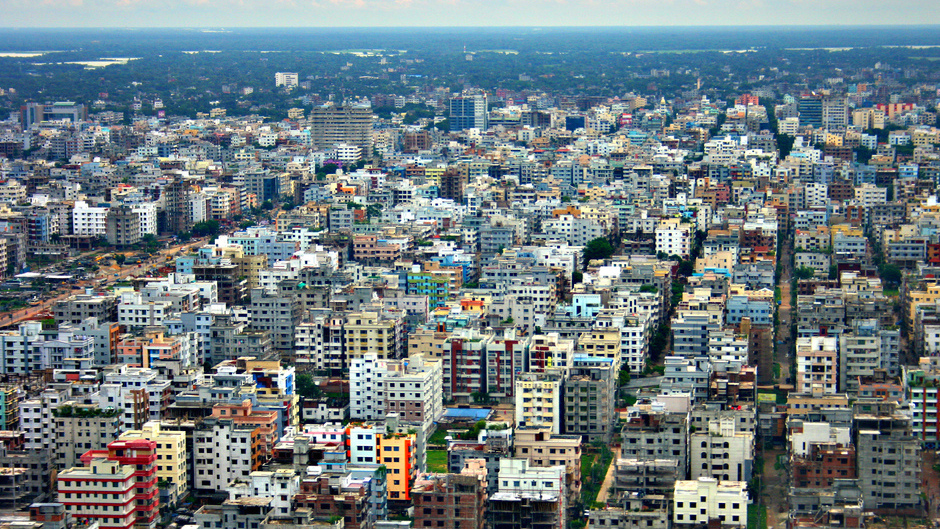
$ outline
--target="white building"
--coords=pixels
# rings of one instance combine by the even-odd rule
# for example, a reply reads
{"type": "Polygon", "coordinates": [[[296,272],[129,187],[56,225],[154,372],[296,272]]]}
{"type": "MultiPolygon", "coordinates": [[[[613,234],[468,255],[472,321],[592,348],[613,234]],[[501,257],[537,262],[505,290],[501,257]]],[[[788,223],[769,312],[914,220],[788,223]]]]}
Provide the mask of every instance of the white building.
{"type": "Polygon", "coordinates": [[[378,436],[381,432],[370,426],[355,426],[350,428],[348,445],[349,447],[349,463],[357,465],[375,465],[379,463],[377,453],[379,441],[378,436]]]}
{"type": "Polygon", "coordinates": [[[798,392],[809,393],[816,390],[826,394],[835,394],[838,389],[839,356],[837,338],[820,336],[797,338],[797,374],[796,387],[798,392]]]}
{"type": "Polygon", "coordinates": [[[254,497],[271,498],[272,516],[287,517],[291,515],[291,503],[295,495],[300,492],[300,475],[292,468],[282,468],[274,471],[257,471],[251,472],[247,480],[239,478],[228,488],[229,499],[234,500],[244,497],[254,497]]]}
{"type": "Polygon", "coordinates": [[[699,527],[713,519],[719,521],[723,527],[734,526],[746,527],[747,521],[747,507],[751,502],[748,496],[745,481],[726,481],[720,482],[716,479],[703,477],[696,480],[682,480],[675,483],[673,502],[673,527],[699,527]]]}
{"type": "Polygon", "coordinates": [[[72,213],[72,233],[76,235],[102,236],[106,235],[106,221],[109,209],[108,207],[91,207],[84,201],[76,201],[72,213]]]}
{"type": "Polygon", "coordinates": [[[299,85],[299,77],[298,73],[294,72],[275,72],[275,83],[276,87],[286,86],[287,87],[295,87],[299,85]]]}
{"type": "Polygon", "coordinates": [[[672,218],[670,219],[664,219],[660,222],[655,231],[655,250],[657,254],[664,253],[669,256],[676,255],[684,258],[688,258],[691,251],[692,235],[692,225],[681,223],[679,219],[672,218]]]}
{"type": "Polygon", "coordinates": [[[142,428],[147,421],[161,421],[171,393],[170,380],[157,380],[158,372],[148,368],[129,367],[121,365],[113,372],[105,374],[105,381],[101,384],[98,394],[98,407],[102,409],[115,408],[122,412],[122,430],[142,428]]]}
{"type": "Polygon", "coordinates": [[[140,203],[131,206],[132,211],[138,214],[139,218],[140,234],[142,236],[148,234],[157,235],[157,211],[156,204],[152,203],[140,203]]]}
{"type": "Polygon", "coordinates": [[[129,292],[122,294],[121,301],[118,306],[118,323],[130,327],[157,326],[162,326],[172,308],[172,303],[168,301],[144,301],[140,292],[129,292]]]}
{"type": "Polygon", "coordinates": [[[708,422],[708,431],[691,434],[689,443],[690,461],[690,474],[692,478],[709,477],[726,481],[749,481],[752,476],[754,460],[754,436],[751,432],[737,431],[734,416],[708,422]]]}
{"type": "Polygon", "coordinates": [[[533,467],[528,459],[514,458],[503,458],[499,460],[498,483],[498,493],[524,494],[531,494],[545,498],[558,497],[560,513],[564,513],[566,504],[566,469],[564,465],[560,465],[545,467],[533,467]]]}
{"type": "Polygon", "coordinates": [[[559,527],[564,527],[565,514],[568,504],[565,483],[565,465],[560,465],[545,467],[533,467],[528,459],[518,459],[505,457],[499,460],[499,472],[497,480],[498,493],[492,496],[491,500],[499,501],[511,498],[525,497],[537,499],[545,503],[554,504],[560,523],[559,527]]]}
{"type": "Polygon", "coordinates": [[[801,426],[790,430],[789,439],[791,455],[797,457],[809,457],[813,444],[839,444],[843,446],[848,446],[853,443],[849,427],[834,427],[825,422],[802,422],[801,426]]]}
{"type": "Polygon", "coordinates": [[[569,245],[576,246],[585,246],[592,240],[605,236],[605,228],[599,223],[591,219],[577,217],[569,214],[563,214],[556,218],[543,221],[543,232],[564,241],[569,245]]]}
{"type": "Polygon", "coordinates": [[[428,428],[443,415],[443,407],[440,399],[443,377],[442,360],[425,360],[420,354],[403,361],[383,360],[375,352],[350,358],[350,415],[352,419],[365,420],[383,420],[388,413],[398,413],[402,422],[424,423],[428,428]]]}
{"type": "Polygon", "coordinates": [[[253,459],[252,430],[247,428],[236,428],[232,420],[221,420],[210,418],[201,423],[193,434],[194,467],[194,488],[200,491],[209,491],[220,492],[225,490],[233,479],[248,479],[251,473],[253,459]]]}
{"type": "Polygon", "coordinates": [[[344,143],[334,145],[334,149],[336,153],[336,159],[343,162],[357,162],[362,159],[362,150],[360,146],[356,145],[352,145],[344,143]]]}
{"type": "Polygon", "coordinates": [[[795,117],[787,117],[782,120],[778,121],[779,133],[782,134],[786,134],[792,136],[796,136],[799,129],[799,118],[795,117]]]}
{"type": "Polygon", "coordinates": [[[824,207],[829,204],[828,191],[828,185],[823,183],[817,183],[816,182],[804,184],[804,198],[806,207],[810,208],[819,207],[824,207]]]}
{"type": "Polygon", "coordinates": [[[854,196],[857,203],[868,208],[878,205],[885,204],[887,200],[887,188],[879,187],[870,183],[864,183],[854,188],[854,196]]]}
{"type": "Polygon", "coordinates": [[[25,446],[26,450],[53,449],[55,436],[52,431],[55,426],[52,411],[68,400],[68,391],[48,388],[37,397],[32,399],[21,401],[19,405],[20,421],[19,429],[25,433],[25,446]]]}

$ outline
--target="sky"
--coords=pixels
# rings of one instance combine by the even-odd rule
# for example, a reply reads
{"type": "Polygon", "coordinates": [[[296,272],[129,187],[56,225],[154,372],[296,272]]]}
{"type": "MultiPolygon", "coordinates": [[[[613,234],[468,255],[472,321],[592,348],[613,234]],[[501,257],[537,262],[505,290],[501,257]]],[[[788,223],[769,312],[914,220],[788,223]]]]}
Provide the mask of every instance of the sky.
{"type": "Polygon", "coordinates": [[[278,27],[337,27],[520,26],[696,26],[735,25],[883,25],[940,24],[940,12],[933,0],[0,0],[0,27],[278,27]]]}

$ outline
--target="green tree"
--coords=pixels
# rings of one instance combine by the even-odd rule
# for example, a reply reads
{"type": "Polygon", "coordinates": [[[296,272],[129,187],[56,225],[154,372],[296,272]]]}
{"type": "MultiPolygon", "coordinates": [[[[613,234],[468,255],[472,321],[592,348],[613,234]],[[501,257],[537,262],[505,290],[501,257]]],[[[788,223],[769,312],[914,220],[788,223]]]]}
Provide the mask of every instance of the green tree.
{"type": "Polygon", "coordinates": [[[777,135],[777,143],[781,158],[786,158],[792,150],[795,141],[793,137],[785,134],[777,135]]]}
{"type": "Polygon", "coordinates": [[[614,249],[610,243],[604,238],[596,238],[587,244],[583,252],[585,266],[590,260],[599,259],[606,259],[611,257],[614,253],[614,249]]]}
{"type": "Polygon", "coordinates": [[[299,395],[304,398],[314,399],[319,397],[322,393],[321,389],[313,380],[312,375],[305,373],[297,374],[296,381],[296,388],[299,395]]]}
{"type": "Polygon", "coordinates": [[[209,220],[195,223],[191,231],[196,237],[206,236],[212,236],[217,235],[220,229],[219,221],[215,220],[209,220]]]}
{"type": "Polygon", "coordinates": [[[382,213],[382,206],[379,204],[371,204],[366,207],[366,212],[367,218],[380,217],[382,213]]]}
{"type": "Polygon", "coordinates": [[[124,254],[118,253],[119,254],[115,254],[114,259],[116,263],[120,266],[123,266],[126,260],[126,256],[124,254]]]}
{"type": "Polygon", "coordinates": [[[809,279],[814,278],[815,270],[808,267],[802,266],[795,269],[793,273],[796,279],[809,279]]]}
{"type": "Polygon", "coordinates": [[[902,277],[902,273],[900,268],[896,265],[888,263],[883,266],[880,272],[881,277],[886,286],[891,286],[895,287],[901,284],[902,277]]]}
{"type": "Polygon", "coordinates": [[[577,270],[572,273],[572,282],[574,283],[578,283],[582,281],[583,281],[583,273],[577,270]]]}
{"type": "Polygon", "coordinates": [[[162,247],[162,243],[158,240],[156,236],[152,234],[144,234],[139,243],[146,251],[150,253],[154,253],[162,247]]]}

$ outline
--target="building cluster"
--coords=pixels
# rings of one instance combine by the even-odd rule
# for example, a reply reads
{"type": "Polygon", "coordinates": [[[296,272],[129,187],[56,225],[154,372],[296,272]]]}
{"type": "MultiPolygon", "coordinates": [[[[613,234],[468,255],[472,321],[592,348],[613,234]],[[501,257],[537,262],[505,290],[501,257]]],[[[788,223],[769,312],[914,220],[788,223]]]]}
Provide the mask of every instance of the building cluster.
{"type": "MultiPolygon", "coordinates": [[[[764,450],[780,447],[787,454],[768,466],[786,472],[788,527],[862,528],[877,516],[921,516],[936,500],[921,495],[922,449],[940,446],[937,403],[940,357],[940,140],[935,113],[916,103],[869,104],[874,92],[861,84],[844,93],[825,91],[790,95],[770,110],[752,93],[724,102],[703,97],[582,99],[439,91],[430,96],[450,121],[447,133],[426,118],[416,125],[374,117],[370,104],[402,108],[409,101],[379,97],[293,109],[283,122],[213,113],[193,119],[141,118],[126,126],[74,103],[30,104],[0,128],[0,267],[11,289],[71,277],[26,271],[41,259],[66,258],[105,244],[117,254],[211,230],[211,239],[161,255],[155,272],[61,296],[44,316],[13,321],[0,333],[0,505],[30,507],[31,519],[150,529],[169,519],[205,529],[290,527],[562,529],[579,520],[593,527],[744,527],[758,502],[764,450]],[[586,473],[585,460],[611,466],[609,471],[586,473]],[[508,104],[491,110],[492,96],[508,104]]],[[[274,83],[289,90],[300,83],[298,73],[279,72],[274,83]]],[[[83,275],[105,265],[84,255],[83,275]]]]}

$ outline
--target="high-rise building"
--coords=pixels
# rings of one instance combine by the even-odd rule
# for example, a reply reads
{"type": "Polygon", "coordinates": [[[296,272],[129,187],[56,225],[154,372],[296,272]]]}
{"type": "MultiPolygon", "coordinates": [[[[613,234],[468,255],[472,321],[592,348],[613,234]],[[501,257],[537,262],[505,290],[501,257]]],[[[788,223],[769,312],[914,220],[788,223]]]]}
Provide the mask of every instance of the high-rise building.
{"type": "Polygon", "coordinates": [[[371,156],[372,146],[373,113],[371,107],[359,105],[326,105],[312,109],[309,117],[312,146],[316,149],[324,150],[333,148],[337,144],[344,143],[357,146],[361,149],[363,156],[371,156]]]}
{"type": "Polygon", "coordinates": [[[275,75],[275,83],[276,87],[286,86],[287,87],[294,87],[298,86],[299,82],[299,77],[298,73],[294,72],[276,72],[275,75]]]}
{"type": "Polygon", "coordinates": [[[45,121],[69,121],[76,123],[87,119],[87,109],[85,105],[72,102],[56,102],[43,104],[39,103],[28,103],[21,108],[21,121],[24,128],[29,128],[32,124],[45,121]]]}
{"type": "Polygon", "coordinates": [[[106,236],[108,243],[120,247],[125,247],[135,244],[140,241],[141,236],[140,229],[140,215],[128,206],[118,206],[109,209],[105,220],[106,224],[106,236]]]}
{"type": "Polygon", "coordinates": [[[189,230],[192,226],[192,211],[189,205],[191,190],[190,186],[180,178],[175,178],[165,185],[162,190],[166,214],[166,222],[165,231],[172,233],[179,233],[189,230]]]}
{"type": "Polygon", "coordinates": [[[116,439],[120,431],[120,413],[116,410],[101,409],[91,405],[82,405],[71,401],[53,410],[54,435],[55,441],[54,460],[56,465],[62,470],[76,466],[79,462],[79,457],[89,449],[96,450],[105,450],[110,442],[116,439]]]}
{"type": "Polygon", "coordinates": [[[823,103],[822,98],[814,94],[809,95],[805,95],[800,99],[799,106],[799,121],[801,126],[805,126],[810,125],[816,127],[821,127],[823,123],[823,103]]]}
{"type": "Polygon", "coordinates": [[[474,128],[485,130],[488,124],[488,107],[486,94],[465,94],[455,97],[450,100],[450,130],[454,132],[474,128]]]}
{"type": "Polygon", "coordinates": [[[823,125],[832,129],[844,129],[849,123],[849,111],[847,101],[845,97],[838,97],[832,96],[824,99],[822,105],[822,117],[823,125]]]}
{"type": "Polygon", "coordinates": [[[440,176],[440,194],[441,198],[445,198],[453,200],[458,203],[463,203],[464,183],[464,178],[460,170],[455,167],[450,167],[440,176]]]}

